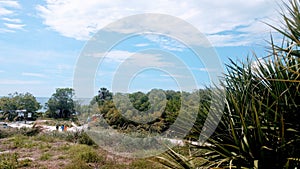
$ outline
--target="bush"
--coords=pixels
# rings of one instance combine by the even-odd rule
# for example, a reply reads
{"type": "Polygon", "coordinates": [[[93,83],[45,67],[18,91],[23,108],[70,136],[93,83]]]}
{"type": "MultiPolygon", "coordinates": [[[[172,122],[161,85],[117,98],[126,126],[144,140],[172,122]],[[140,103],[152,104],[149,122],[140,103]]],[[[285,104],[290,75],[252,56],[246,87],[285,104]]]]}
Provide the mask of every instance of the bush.
{"type": "Polygon", "coordinates": [[[52,155],[48,153],[45,153],[40,156],[40,160],[45,161],[49,160],[52,156],[52,155]]]}
{"type": "Polygon", "coordinates": [[[90,138],[88,134],[83,131],[78,131],[74,132],[52,132],[52,135],[57,138],[70,142],[76,143],[83,144],[91,146],[93,146],[97,147],[97,144],[90,138]]]}
{"type": "Polygon", "coordinates": [[[14,169],[18,168],[18,154],[16,153],[6,153],[4,154],[0,154],[0,168],[3,169],[14,169]]]}
{"type": "Polygon", "coordinates": [[[34,136],[40,133],[41,131],[41,127],[37,126],[34,125],[32,128],[22,127],[19,129],[19,133],[26,136],[34,136]]]}
{"type": "Polygon", "coordinates": [[[54,142],[57,137],[57,135],[55,135],[52,133],[40,133],[40,134],[34,137],[34,140],[38,141],[47,142],[45,143],[54,142]]]}
{"type": "Polygon", "coordinates": [[[80,132],[78,136],[78,143],[87,145],[92,146],[96,146],[96,143],[89,137],[87,133],[83,132],[80,132]]]}
{"type": "Polygon", "coordinates": [[[78,161],[74,161],[70,163],[66,166],[65,167],[64,169],[91,169],[93,168],[84,162],[80,160],[78,161]]]}
{"type": "Polygon", "coordinates": [[[5,129],[0,129],[0,139],[3,138],[11,137],[12,136],[17,133],[17,129],[9,128],[5,129]]]}
{"type": "Polygon", "coordinates": [[[30,159],[25,159],[20,161],[19,160],[19,165],[20,169],[22,167],[30,167],[32,163],[32,160],[30,159]]]}
{"type": "Polygon", "coordinates": [[[88,151],[80,152],[78,155],[79,159],[87,163],[97,163],[102,161],[102,157],[101,159],[96,152],[91,150],[86,150],[88,151]]]}
{"type": "Polygon", "coordinates": [[[98,155],[98,152],[94,149],[93,148],[86,145],[78,144],[80,145],[72,146],[69,151],[70,153],[70,154],[74,155],[74,160],[77,161],[81,161],[87,163],[95,163],[97,164],[104,163],[105,160],[104,157],[98,155]]]}
{"type": "Polygon", "coordinates": [[[25,145],[25,143],[26,137],[22,135],[15,135],[11,140],[13,144],[12,145],[13,147],[11,148],[19,148],[25,145]]]}

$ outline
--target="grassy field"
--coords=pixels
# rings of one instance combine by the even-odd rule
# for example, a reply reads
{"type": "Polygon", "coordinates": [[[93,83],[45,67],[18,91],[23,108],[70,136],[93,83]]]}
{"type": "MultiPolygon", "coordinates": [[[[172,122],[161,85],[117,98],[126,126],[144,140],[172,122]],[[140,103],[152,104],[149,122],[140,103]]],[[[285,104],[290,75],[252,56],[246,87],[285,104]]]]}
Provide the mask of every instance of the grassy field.
{"type": "Polygon", "coordinates": [[[29,129],[24,128],[18,129],[8,128],[10,129],[0,129],[0,169],[9,168],[11,169],[16,168],[51,168],[55,169],[60,168],[72,169],[99,168],[145,168],[143,169],[152,168],[163,168],[151,158],[145,159],[133,159],[117,156],[103,150],[93,143],[86,134],[82,132],[78,133],[64,132],[55,132],[46,133],[40,132],[38,128],[33,128],[29,129]]]}

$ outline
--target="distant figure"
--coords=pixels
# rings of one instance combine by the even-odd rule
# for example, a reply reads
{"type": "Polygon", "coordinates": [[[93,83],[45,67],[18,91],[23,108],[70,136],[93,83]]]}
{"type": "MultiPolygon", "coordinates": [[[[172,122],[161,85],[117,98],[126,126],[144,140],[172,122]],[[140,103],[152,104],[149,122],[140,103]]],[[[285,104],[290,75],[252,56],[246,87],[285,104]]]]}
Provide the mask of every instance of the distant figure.
{"type": "Polygon", "coordinates": [[[59,127],[58,123],[57,125],[56,123],[56,129],[58,132],[59,127]]]}
{"type": "Polygon", "coordinates": [[[64,131],[67,131],[67,126],[64,126],[64,131]]]}
{"type": "Polygon", "coordinates": [[[62,131],[64,131],[64,125],[62,125],[61,128],[62,131]]]}
{"type": "Polygon", "coordinates": [[[87,123],[91,122],[91,119],[88,115],[87,122],[87,123]]]}

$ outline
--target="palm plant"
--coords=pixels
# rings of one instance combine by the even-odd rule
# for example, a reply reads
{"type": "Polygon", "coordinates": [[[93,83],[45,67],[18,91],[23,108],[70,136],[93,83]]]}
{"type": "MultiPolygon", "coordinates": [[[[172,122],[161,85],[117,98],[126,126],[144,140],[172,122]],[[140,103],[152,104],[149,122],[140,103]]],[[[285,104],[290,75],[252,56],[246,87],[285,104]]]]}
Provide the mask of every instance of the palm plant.
{"type": "MultiPolygon", "coordinates": [[[[262,59],[258,59],[254,62],[249,60],[243,63],[237,63],[233,62],[229,65],[227,65],[228,73],[225,77],[223,84],[226,93],[225,108],[218,111],[223,111],[223,115],[221,120],[213,135],[206,140],[212,146],[194,145],[191,149],[190,160],[185,160],[178,154],[171,151],[162,156],[159,161],[169,167],[175,159],[178,163],[177,168],[209,168],[213,167],[232,168],[294,168],[300,166],[300,127],[299,123],[300,109],[300,54],[298,48],[300,45],[300,1],[292,0],[289,5],[285,5],[289,12],[289,14],[282,13],[284,26],[279,28],[272,26],[275,30],[284,36],[283,45],[279,46],[274,43],[271,36],[270,49],[270,55],[262,59]],[[193,158],[200,158],[205,158],[204,162],[198,166],[189,165],[193,158]]],[[[207,107],[202,110],[204,118],[209,107],[207,107]]],[[[218,92],[215,91],[211,93],[218,96],[218,92]]],[[[212,118],[211,124],[215,124],[212,118]]],[[[197,126],[201,130],[203,126],[197,126]]]]}

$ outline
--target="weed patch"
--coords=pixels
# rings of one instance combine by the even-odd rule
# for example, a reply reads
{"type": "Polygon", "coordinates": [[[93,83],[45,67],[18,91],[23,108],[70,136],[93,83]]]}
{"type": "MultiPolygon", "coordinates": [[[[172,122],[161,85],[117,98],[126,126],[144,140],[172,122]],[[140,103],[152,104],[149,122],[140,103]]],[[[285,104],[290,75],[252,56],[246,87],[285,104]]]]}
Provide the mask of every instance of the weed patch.
{"type": "Polygon", "coordinates": [[[48,153],[45,153],[41,155],[40,160],[44,161],[49,160],[52,156],[52,155],[48,153]]]}
{"type": "Polygon", "coordinates": [[[0,168],[3,169],[14,169],[18,168],[18,154],[16,153],[6,153],[4,154],[0,154],[0,168]]]}

